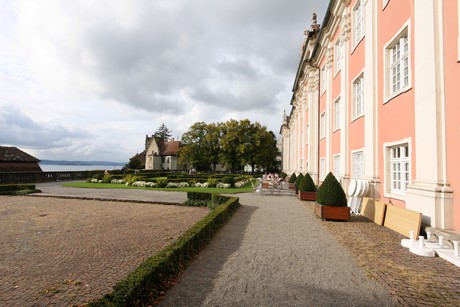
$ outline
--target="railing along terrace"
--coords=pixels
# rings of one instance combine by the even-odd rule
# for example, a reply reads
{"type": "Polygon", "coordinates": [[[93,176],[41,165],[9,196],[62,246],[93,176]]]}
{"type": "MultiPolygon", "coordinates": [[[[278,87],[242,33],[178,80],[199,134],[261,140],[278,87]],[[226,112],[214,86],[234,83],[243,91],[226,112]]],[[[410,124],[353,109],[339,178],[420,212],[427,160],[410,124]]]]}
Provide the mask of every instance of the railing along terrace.
{"type": "Polygon", "coordinates": [[[50,182],[55,181],[78,180],[82,180],[87,179],[90,175],[88,171],[55,171],[53,172],[6,172],[0,173],[0,184],[8,184],[29,183],[50,182]]]}

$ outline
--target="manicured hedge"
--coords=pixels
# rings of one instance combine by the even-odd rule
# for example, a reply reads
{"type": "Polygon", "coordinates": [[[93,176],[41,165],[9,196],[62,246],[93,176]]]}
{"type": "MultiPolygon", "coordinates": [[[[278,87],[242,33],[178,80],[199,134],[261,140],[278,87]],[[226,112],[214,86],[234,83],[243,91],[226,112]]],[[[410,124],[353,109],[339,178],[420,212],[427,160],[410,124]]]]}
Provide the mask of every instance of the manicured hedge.
{"type": "Polygon", "coordinates": [[[162,292],[166,291],[171,285],[170,281],[176,278],[185,268],[192,259],[197,255],[201,248],[205,246],[215,234],[240,206],[238,197],[226,197],[227,201],[211,212],[170,245],[155,255],[144,262],[124,279],[114,286],[112,293],[106,295],[97,301],[89,304],[89,306],[133,306],[149,305],[157,300],[162,292]]]}
{"type": "Polygon", "coordinates": [[[36,192],[40,192],[40,190],[37,190],[35,185],[33,184],[9,184],[5,185],[0,185],[0,195],[22,195],[36,192]]]}

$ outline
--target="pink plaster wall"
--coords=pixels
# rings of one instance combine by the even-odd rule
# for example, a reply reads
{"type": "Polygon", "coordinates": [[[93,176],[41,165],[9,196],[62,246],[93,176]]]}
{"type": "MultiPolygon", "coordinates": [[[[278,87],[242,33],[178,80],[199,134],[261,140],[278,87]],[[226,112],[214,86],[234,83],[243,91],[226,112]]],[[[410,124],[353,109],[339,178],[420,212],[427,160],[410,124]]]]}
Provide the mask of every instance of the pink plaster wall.
{"type": "Polygon", "coordinates": [[[447,178],[454,192],[454,208],[455,230],[460,231],[460,196],[459,192],[460,186],[460,161],[458,154],[460,151],[460,121],[459,117],[460,113],[460,63],[458,63],[458,23],[458,1],[444,1],[444,30],[445,73],[446,115],[447,161],[447,178]]]}
{"type": "MultiPolygon", "coordinates": [[[[381,196],[385,193],[384,178],[387,175],[384,163],[384,151],[383,144],[386,142],[393,142],[408,138],[412,138],[411,171],[411,177],[413,181],[416,177],[415,168],[415,127],[414,104],[414,89],[413,85],[415,80],[414,69],[414,56],[411,57],[412,83],[412,88],[407,91],[400,94],[387,102],[385,102],[384,85],[385,77],[383,68],[379,72],[379,86],[378,90],[379,122],[379,173],[382,179],[381,190],[381,196]]],[[[394,36],[398,33],[409,19],[411,20],[411,29],[413,29],[413,0],[407,1],[390,1],[383,11],[381,10],[383,2],[379,1],[379,11],[378,26],[379,30],[378,41],[379,56],[378,63],[379,67],[384,67],[385,45],[389,43],[394,36]]],[[[405,207],[405,202],[401,200],[382,197],[383,201],[385,201],[401,207],[405,207]]],[[[414,49],[414,36],[412,31],[410,44],[412,53],[414,49]]]]}

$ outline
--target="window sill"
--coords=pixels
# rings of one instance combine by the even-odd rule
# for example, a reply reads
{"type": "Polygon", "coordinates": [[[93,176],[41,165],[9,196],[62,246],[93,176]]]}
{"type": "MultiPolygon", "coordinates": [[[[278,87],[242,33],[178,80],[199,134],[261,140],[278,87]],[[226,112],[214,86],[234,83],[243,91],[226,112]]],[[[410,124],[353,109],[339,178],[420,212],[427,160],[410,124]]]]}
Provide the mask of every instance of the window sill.
{"type": "Polygon", "coordinates": [[[407,92],[412,89],[412,86],[407,86],[409,87],[406,87],[397,92],[394,93],[389,96],[385,97],[383,104],[385,104],[389,102],[395,98],[407,92]]]}
{"type": "Polygon", "coordinates": [[[351,123],[352,123],[361,118],[364,117],[364,114],[362,114],[357,116],[353,118],[352,117],[351,123]]]}
{"type": "Polygon", "coordinates": [[[402,192],[399,193],[395,192],[385,192],[384,195],[384,197],[393,199],[402,200],[400,201],[405,201],[406,194],[402,192]]]}

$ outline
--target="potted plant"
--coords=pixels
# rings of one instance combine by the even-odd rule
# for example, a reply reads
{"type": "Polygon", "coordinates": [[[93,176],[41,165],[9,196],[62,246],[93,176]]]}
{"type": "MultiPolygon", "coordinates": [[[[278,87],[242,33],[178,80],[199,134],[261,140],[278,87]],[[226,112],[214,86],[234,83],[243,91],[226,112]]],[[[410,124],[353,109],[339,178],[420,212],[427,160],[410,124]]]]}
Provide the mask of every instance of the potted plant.
{"type": "Polygon", "coordinates": [[[315,205],[315,212],[317,216],[323,219],[348,221],[350,218],[350,209],[347,205],[347,199],[344,191],[340,184],[332,173],[330,172],[326,177],[322,184],[318,189],[317,194],[317,202],[315,205]]]}
{"type": "Polygon", "coordinates": [[[299,173],[299,174],[296,179],[295,182],[295,184],[294,189],[296,194],[298,194],[299,186],[301,181],[304,176],[302,173],[299,173]]]}
{"type": "Polygon", "coordinates": [[[299,191],[298,196],[300,200],[312,201],[316,201],[317,199],[317,189],[309,173],[306,173],[303,177],[299,185],[299,191]]]}
{"type": "Polygon", "coordinates": [[[295,173],[295,171],[289,178],[289,189],[294,189],[296,178],[297,180],[297,177],[295,173]]]}

